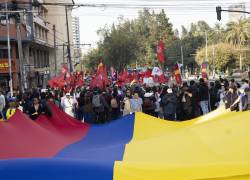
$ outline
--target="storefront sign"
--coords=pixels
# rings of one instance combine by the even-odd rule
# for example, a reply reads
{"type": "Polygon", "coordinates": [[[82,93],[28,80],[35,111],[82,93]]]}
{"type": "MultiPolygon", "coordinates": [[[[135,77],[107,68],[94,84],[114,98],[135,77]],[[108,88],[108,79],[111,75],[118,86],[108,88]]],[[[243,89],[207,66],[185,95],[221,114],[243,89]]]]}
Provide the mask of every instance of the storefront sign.
{"type": "MultiPolygon", "coordinates": [[[[0,60],[0,73],[8,73],[9,71],[9,65],[8,60],[0,60]]],[[[12,61],[12,72],[16,72],[16,69],[14,61],[12,61]]]]}

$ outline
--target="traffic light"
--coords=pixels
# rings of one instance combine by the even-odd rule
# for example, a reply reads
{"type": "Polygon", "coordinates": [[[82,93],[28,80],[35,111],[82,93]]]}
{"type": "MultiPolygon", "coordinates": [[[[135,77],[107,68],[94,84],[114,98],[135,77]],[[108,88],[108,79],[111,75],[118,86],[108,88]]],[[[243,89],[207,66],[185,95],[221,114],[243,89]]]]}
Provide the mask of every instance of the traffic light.
{"type": "Polygon", "coordinates": [[[217,16],[217,20],[219,20],[220,22],[221,18],[221,10],[222,12],[221,6],[217,6],[216,8],[217,16]]]}

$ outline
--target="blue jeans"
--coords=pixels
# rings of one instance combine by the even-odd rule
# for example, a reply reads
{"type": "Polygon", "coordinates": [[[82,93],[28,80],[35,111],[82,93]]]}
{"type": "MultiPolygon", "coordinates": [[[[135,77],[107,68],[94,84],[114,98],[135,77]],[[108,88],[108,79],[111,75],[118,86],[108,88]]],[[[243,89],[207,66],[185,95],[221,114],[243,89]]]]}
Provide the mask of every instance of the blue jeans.
{"type": "Polygon", "coordinates": [[[209,114],[208,101],[200,101],[200,105],[202,110],[203,115],[207,114],[208,112],[209,114]]]}
{"type": "Polygon", "coordinates": [[[171,121],[175,120],[175,114],[164,114],[164,119],[167,120],[173,120],[171,121]]]}

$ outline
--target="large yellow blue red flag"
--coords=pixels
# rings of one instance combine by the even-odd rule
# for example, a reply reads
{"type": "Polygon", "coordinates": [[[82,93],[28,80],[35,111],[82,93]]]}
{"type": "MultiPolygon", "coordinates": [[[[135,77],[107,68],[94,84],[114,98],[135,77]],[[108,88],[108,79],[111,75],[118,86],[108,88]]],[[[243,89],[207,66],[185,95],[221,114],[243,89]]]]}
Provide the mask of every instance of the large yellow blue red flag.
{"type": "Polygon", "coordinates": [[[62,112],[52,104],[53,115],[50,119],[42,115],[37,121],[33,121],[17,110],[15,114],[10,118],[9,122],[0,122],[0,129],[1,136],[0,141],[0,180],[16,180],[16,179],[27,180],[31,179],[38,180],[73,180],[77,179],[92,180],[160,180],[213,179],[219,180],[226,179],[250,179],[250,143],[249,139],[250,135],[250,111],[244,112],[230,112],[223,109],[219,109],[199,118],[190,121],[182,122],[175,122],[158,119],[142,113],[131,114],[111,123],[103,125],[94,125],[82,124],[62,112]]]}

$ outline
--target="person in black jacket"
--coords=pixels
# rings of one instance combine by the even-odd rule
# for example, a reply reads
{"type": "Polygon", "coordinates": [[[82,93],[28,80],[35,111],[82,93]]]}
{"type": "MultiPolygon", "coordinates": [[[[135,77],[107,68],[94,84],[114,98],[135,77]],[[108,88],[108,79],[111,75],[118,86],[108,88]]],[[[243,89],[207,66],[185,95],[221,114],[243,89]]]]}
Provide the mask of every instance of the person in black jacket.
{"type": "Polygon", "coordinates": [[[31,106],[30,106],[28,110],[30,118],[33,120],[36,120],[43,112],[44,114],[42,105],[39,101],[38,98],[34,97],[36,98],[33,98],[33,102],[31,106]]]}
{"type": "Polygon", "coordinates": [[[163,108],[164,119],[169,120],[175,120],[176,118],[175,119],[176,113],[177,99],[175,95],[175,93],[174,95],[172,89],[169,88],[167,91],[168,92],[164,95],[163,96],[160,103],[162,108],[163,108]]]}
{"type": "Polygon", "coordinates": [[[239,97],[237,93],[237,87],[233,85],[231,86],[230,86],[228,91],[225,94],[224,101],[226,109],[229,109],[229,107],[232,111],[237,110],[238,110],[239,106],[238,105],[240,104],[236,103],[238,104],[234,104],[234,103],[238,98],[239,97]]]}
{"type": "Polygon", "coordinates": [[[192,118],[196,118],[196,117],[200,116],[201,112],[200,113],[199,98],[199,94],[198,87],[194,80],[191,80],[190,83],[190,88],[189,88],[192,94],[191,100],[192,104],[192,118]]]}
{"type": "Polygon", "coordinates": [[[181,95],[180,95],[182,107],[183,112],[182,113],[182,119],[180,120],[188,120],[192,119],[192,97],[193,95],[191,91],[187,85],[188,84],[183,84],[182,91],[181,95]]]}

